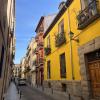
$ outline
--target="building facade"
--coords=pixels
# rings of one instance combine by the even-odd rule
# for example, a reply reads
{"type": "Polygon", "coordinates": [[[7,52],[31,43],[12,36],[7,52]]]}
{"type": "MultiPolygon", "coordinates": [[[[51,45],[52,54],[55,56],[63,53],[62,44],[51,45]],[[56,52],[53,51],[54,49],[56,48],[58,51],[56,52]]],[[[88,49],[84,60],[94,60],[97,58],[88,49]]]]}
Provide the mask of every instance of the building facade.
{"type": "Polygon", "coordinates": [[[37,47],[37,41],[36,43],[35,38],[33,38],[32,45],[31,59],[31,66],[30,64],[31,68],[31,71],[30,69],[31,75],[31,86],[34,86],[32,87],[36,86],[36,61],[37,57],[35,52],[37,47]]]}
{"type": "Polygon", "coordinates": [[[15,64],[13,67],[13,77],[16,78],[16,77],[19,78],[21,76],[20,71],[20,64],[15,64]]]}
{"type": "Polygon", "coordinates": [[[100,98],[100,73],[99,75],[100,69],[100,19],[100,0],[96,1],[96,0],[68,0],[66,2],[62,2],[59,7],[59,11],[55,18],[44,34],[44,47],[45,51],[44,78],[44,87],[52,88],[55,91],[62,91],[67,93],[72,100],[90,100],[94,99],[95,100],[99,100],[100,98]]]}
{"type": "Polygon", "coordinates": [[[10,1],[6,0],[0,0],[0,100],[3,100],[4,96],[4,95],[6,92],[7,88],[9,85],[12,75],[11,73],[12,73],[13,61],[15,54],[15,32],[14,34],[15,30],[15,0],[8,0],[10,1]]]}
{"type": "Polygon", "coordinates": [[[27,81],[27,83],[32,86],[35,86],[36,84],[36,55],[35,51],[36,51],[37,44],[35,40],[35,38],[32,38],[28,46],[26,55],[25,60],[25,72],[24,70],[27,81]]]}
{"type": "Polygon", "coordinates": [[[47,30],[52,21],[56,15],[57,14],[51,14],[53,15],[43,16],[41,17],[39,22],[36,28],[35,33],[36,31],[36,35],[35,39],[37,43],[36,54],[37,57],[36,64],[37,62],[36,67],[37,65],[36,70],[36,82],[37,86],[42,86],[43,85],[44,75],[44,47],[43,49],[44,45],[43,36],[45,31],[47,30]]]}
{"type": "Polygon", "coordinates": [[[44,28],[43,23],[44,17],[41,17],[41,18],[37,27],[36,32],[37,34],[35,38],[37,43],[36,54],[37,58],[36,63],[37,63],[36,70],[36,82],[37,86],[40,85],[42,85],[43,81],[43,58],[44,54],[43,45],[43,34],[44,28]]]}
{"type": "Polygon", "coordinates": [[[19,73],[21,73],[21,77],[20,78],[22,79],[26,79],[25,74],[25,57],[23,57],[20,64],[20,68],[21,72],[19,73]]]}

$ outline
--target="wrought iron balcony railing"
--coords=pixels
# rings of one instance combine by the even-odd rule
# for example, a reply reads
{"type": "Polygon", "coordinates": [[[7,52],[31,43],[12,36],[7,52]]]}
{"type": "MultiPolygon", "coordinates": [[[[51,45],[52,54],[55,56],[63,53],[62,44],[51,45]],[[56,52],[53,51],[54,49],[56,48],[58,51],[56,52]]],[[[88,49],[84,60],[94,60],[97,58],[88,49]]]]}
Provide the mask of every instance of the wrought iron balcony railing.
{"type": "Polygon", "coordinates": [[[30,71],[31,70],[29,66],[25,68],[24,73],[26,73],[30,71]]]}
{"type": "Polygon", "coordinates": [[[44,59],[42,57],[41,59],[40,57],[39,62],[40,65],[44,63],[44,59]]]}
{"type": "Polygon", "coordinates": [[[43,50],[45,50],[45,55],[49,55],[51,52],[51,48],[49,47],[47,47],[43,50]]]}
{"type": "Polygon", "coordinates": [[[38,54],[38,50],[39,49],[35,48],[34,53],[37,54],[38,54]]]}
{"type": "Polygon", "coordinates": [[[34,62],[33,60],[33,66],[38,66],[38,63],[36,59],[34,62]]]}
{"type": "Polygon", "coordinates": [[[57,48],[58,47],[65,43],[66,43],[66,39],[65,34],[63,31],[62,33],[58,33],[56,36],[55,44],[57,48]]]}
{"type": "Polygon", "coordinates": [[[43,42],[39,42],[38,45],[39,50],[40,49],[43,48],[43,42]]]}
{"type": "Polygon", "coordinates": [[[100,17],[100,16],[97,4],[96,0],[93,0],[88,6],[88,7],[81,11],[80,12],[78,16],[77,15],[78,25],[78,29],[82,29],[86,27],[99,17],[100,17]]]}

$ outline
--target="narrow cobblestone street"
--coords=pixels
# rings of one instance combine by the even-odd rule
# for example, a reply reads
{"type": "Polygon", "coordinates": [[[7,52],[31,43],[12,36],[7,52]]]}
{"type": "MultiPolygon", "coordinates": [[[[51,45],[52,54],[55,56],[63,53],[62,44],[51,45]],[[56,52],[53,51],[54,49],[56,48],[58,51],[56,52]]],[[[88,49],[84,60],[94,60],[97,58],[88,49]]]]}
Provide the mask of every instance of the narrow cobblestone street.
{"type": "Polygon", "coordinates": [[[48,90],[43,91],[42,88],[38,87],[39,88],[36,87],[32,88],[26,85],[25,86],[21,86],[17,87],[20,89],[18,91],[16,87],[16,86],[12,81],[11,83],[6,94],[5,95],[5,99],[3,100],[68,100],[68,98],[63,95],[59,94],[60,95],[56,94],[51,94],[50,92],[52,91],[48,90]]]}
{"type": "Polygon", "coordinates": [[[22,86],[21,85],[20,90],[22,94],[21,98],[22,96],[22,100],[55,100],[55,99],[48,95],[47,95],[44,93],[34,88],[34,89],[31,88],[26,86],[22,86]]]}

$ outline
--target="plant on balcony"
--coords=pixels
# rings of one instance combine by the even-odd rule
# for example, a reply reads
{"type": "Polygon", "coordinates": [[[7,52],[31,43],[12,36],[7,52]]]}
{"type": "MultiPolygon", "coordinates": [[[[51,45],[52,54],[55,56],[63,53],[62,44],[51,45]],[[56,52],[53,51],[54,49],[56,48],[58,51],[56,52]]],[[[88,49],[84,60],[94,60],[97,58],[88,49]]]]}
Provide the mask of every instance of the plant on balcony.
{"type": "Polygon", "coordinates": [[[62,33],[58,33],[55,37],[55,43],[56,47],[58,47],[65,43],[66,41],[65,33],[63,31],[62,33]]]}
{"type": "Polygon", "coordinates": [[[51,52],[51,48],[49,47],[47,47],[43,50],[45,50],[45,55],[49,55],[51,52]]]}
{"type": "Polygon", "coordinates": [[[97,6],[96,0],[94,0],[88,5],[89,6],[84,9],[85,10],[79,11],[78,17],[77,15],[78,25],[78,29],[82,29],[89,25],[91,23],[99,17],[100,17],[100,15],[98,11],[97,6]]]}

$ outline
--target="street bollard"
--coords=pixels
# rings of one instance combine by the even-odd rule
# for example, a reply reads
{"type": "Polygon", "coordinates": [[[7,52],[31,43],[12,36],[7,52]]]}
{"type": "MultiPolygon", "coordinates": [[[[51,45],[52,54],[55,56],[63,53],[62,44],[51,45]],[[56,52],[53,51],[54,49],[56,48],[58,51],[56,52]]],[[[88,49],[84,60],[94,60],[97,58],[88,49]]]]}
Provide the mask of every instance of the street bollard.
{"type": "Polygon", "coordinates": [[[22,92],[20,90],[20,100],[22,96],[22,92]]]}
{"type": "Polygon", "coordinates": [[[17,90],[19,95],[20,90],[19,92],[19,87],[17,85],[17,90]]]}
{"type": "Polygon", "coordinates": [[[42,91],[44,91],[44,86],[42,86],[42,91]]]}
{"type": "Polygon", "coordinates": [[[51,88],[51,91],[53,95],[53,88],[51,88]]]}
{"type": "Polygon", "coordinates": [[[69,100],[71,100],[71,97],[69,93],[69,100]]]}

